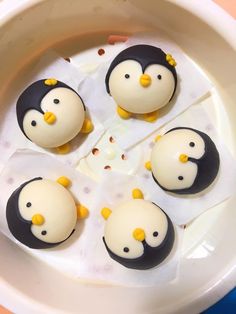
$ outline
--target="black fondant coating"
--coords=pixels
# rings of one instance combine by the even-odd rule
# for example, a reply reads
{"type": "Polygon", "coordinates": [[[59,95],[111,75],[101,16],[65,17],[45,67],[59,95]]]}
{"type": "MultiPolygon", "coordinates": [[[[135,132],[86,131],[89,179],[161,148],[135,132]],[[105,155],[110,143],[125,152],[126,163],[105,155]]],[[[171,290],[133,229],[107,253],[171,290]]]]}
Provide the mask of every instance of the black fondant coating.
{"type": "MultiPolygon", "coordinates": [[[[149,269],[154,267],[158,265],[164,260],[165,260],[170,253],[173,247],[175,239],[175,233],[174,229],[173,224],[169,217],[165,214],[167,218],[168,222],[168,227],[166,236],[163,241],[160,245],[156,247],[152,247],[147,244],[145,240],[143,242],[144,251],[143,255],[139,257],[134,259],[124,258],[117,255],[112,252],[107,245],[104,236],[103,241],[108,252],[111,258],[124,266],[128,268],[142,270],[149,269]]],[[[157,206],[154,202],[153,204],[157,206]]]]}
{"type": "MultiPolygon", "coordinates": [[[[66,240],[56,243],[49,243],[41,241],[32,234],[31,229],[32,222],[24,219],[22,217],[20,214],[18,204],[19,196],[23,188],[28,184],[34,181],[38,180],[42,180],[41,176],[33,179],[22,184],[19,188],[14,191],[8,200],[6,210],[6,217],[9,229],[13,236],[19,241],[25,245],[33,249],[44,249],[54,247],[65,241],[66,240]]],[[[70,233],[72,234],[74,230],[70,233]]],[[[43,195],[42,198],[43,200],[43,195]]]]}
{"type": "Polygon", "coordinates": [[[27,112],[28,111],[32,109],[36,110],[43,114],[44,114],[41,107],[41,102],[45,95],[53,89],[61,87],[69,89],[76,93],[81,100],[84,107],[84,110],[86,110],[85,106],[82,99],[76,91],[66,84],[58,80],[56,85],[47,85],[44,83],[46,79],[42,79],[33,83],[24,90],[20,96],[17,102],[16,107],[17,119],[19,126],[21,130],[27,138],[28,138],[24,131],[23,126],[23,121],[24,117],[27,112]]]}
{"type": "Polygon", "coordinates": [[[219,153],[214,143],[208,135],[198,130],[192,128],[184,127],[177,127],[169,130],[166,134],[176,130],[183,129],[190,130],[195,132],[200,135],[203,140],[205,144],[205,152],[203,156],[199,159],[189,158],[188,160],[198,165],[198,170],[197,175],[192,186],[188,188],[184,189],[180,189],[170,190],[165,188],[158,182],[153,173],[152,174],[154,180],[163,190],[177,194],[195,194],[200,192],[207,188],[215,179],[218,173],[220,164],[220,160],[219,153]]]}
{"type": "Polygon", "coordinates": [[[175,92],[177,83],[177,74],[174,66],[171,66],[166,60],[166,53],[164,52],[159,48],[149,45],[136,45],[128,48],[119,53],[112,62],[110,66],[106,75],[105,81],[107,93],[109,93],[110,95],[109,80],[111,73],[116,66],[120,63],[127,60],[134,60],[138,62],[139,62],[142,67],[143,73],[148,66],[152,64],[159,64],[164,66],[168,69],[170,70],[173,75],[175,82],[175,88],[174,90],[171,98],[172,98],[175,92]]]}

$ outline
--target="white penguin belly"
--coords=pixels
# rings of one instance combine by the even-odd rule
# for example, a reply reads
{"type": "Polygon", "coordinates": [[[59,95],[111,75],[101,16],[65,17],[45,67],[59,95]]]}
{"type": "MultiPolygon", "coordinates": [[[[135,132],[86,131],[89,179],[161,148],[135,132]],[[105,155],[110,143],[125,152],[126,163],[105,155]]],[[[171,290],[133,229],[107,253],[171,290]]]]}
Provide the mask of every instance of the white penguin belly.
{"type": "Polygon", "coordinates": [[[68,191],[59,184],[50,180],[42,179],[44,180],[39,180],[33,181],[25,186],[22,190],[19,197],[19,210],[23,219],[31,221],[32,217],[37,214],[44,216],[44,223],[40,225],[31,225],[31,231],[36,238],[48,243],[55,243],[63,241],[70,235],[75,227],[77,220],[77,212],[75,202],[69,191],[68,191]],[[27,203],[31,203],[31,207],[27,207],[27,203]]]}
{"type": "Polygon", "coordinates": [[[195,159],[201,158],[205,152],[205,143],[199,134],[191,130],[183,129],[177,129],[170,132],[161,137],[161,138],[155,145],[151,154],[151,162],[152,172],[155,178],[162,187],[169,190],[183,189],[190,188],[193,184],[196,178],[198,172],[198,168],[197,164],[191,161],[181,162],[179,158],[182,154],[195,159]]]}
{"type": "Polygon", "coordinates": [[[166,235],[168,227],[168,222],[165,214],[155,205],[151,202],[139,199],[135,199],[125,203],[119,206],[113,211],[106,224],[104,236],[107,245],[112,252],[121,257],[133,259],[143,255],[144,250],[142,242],[135,240],[133,233],[135,229],[140,228],[145,232],[145,240],[147,244],[153,247],[156,247],[162,243],[166,235]],[[153,233],[158,231],[158,236],[154,237],[153,233]],[[128,252],[124,252],[124,248],[129,248],[128,252]]]}
{"type": "Polygon", "coordinates": [[[161,65],[151,65],[146,68],[144,74],[150,75],[151,82],[149,86],[145,87],[140,84],[140,78],[143,74],[141,66],[137,61],[132,60],[128,60],[122,62],[115,67],[111,73],[109,81],[110,93],[116,103],[124,109],[132,113],[143,114],[155,111],[166,105],[169,101],[174,91],[175,83],[172,73],[165,67],[161,65]],[[128,79],[124,78],[126,74],[130,75],[128,79]],[[161,75],[161,80],[157,79],[158,75],[161,75]]]}
{"type": "Polygon", "coordinates": [[[33,109],[28,111],[25,115],[23,122],[23,128],[29,139],[38,145],[45,148],[51,148],[61,146],[74,138],[78,134],[82,127],[85,117],[85,113],[83,104],[79,96],[71,90],[63,87],[52,89],[42,100],[41,105],[43,112],[52,112],[56,116],[56,120],[53,124],[49,124],[44,121],[43,114],[33,109]],[[32,126],[31,124],[32,120],[36,121],[36,126],[32,126]],[[54,104],[53,100],[58,99],[60,103],[54,104]]]}
{"type": "Polygon", "coordinates": [[[171,157],[163,159],[163,154],[159,154],[155,159],[151,158],[152,170],[153,174],[155,178],[162,187],[169,190],[183,189],[191,187],[193,184],[197,175],[197,165],[189,161],[188,164],[180,164],[179,159],[178,161],[178,156],[174,157],[171,157]]]}

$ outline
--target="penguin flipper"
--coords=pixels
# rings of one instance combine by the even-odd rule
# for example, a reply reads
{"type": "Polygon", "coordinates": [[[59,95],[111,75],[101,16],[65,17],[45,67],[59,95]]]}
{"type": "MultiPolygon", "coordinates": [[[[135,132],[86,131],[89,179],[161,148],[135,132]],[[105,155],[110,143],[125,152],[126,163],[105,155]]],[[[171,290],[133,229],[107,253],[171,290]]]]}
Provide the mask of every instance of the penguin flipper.
{"type": "Polygon", "coordinates": [[[76,206],[77,210],[77,216],[78,220],[84,219],[88,217],[89,213],[89,211],[86,207],[81,204],[77,204],[76,206]]]}
{"type": "Polygon", "coordinates": [[[84,134],[87,134],[93,131],[94,127],[92,121],[90,119],[86,118],[85,118],[82,128],[80,132],[84,134]]]}
{"type": "Polygon", "coordinates": [[[144,197],[143,192],[139,189],[137,188],[132,190],[132,195],[133,199],[144,199],[144,197]]]}
{"type": "Polygon", "coordinates": [[[66,188],[70,186],[71,184],[71,180],[65,176],[62,176],[60,177],[55,181],[66,188]]]}

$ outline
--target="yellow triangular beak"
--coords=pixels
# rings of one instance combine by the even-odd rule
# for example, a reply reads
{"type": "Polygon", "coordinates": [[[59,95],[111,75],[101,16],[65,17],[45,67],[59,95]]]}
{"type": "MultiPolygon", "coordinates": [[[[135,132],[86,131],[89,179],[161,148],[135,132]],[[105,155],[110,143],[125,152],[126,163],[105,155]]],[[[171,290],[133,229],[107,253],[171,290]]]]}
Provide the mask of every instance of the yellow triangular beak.
{"type": "Polygon", "coordinates": [[[152,80],[150,76],[148,74],[144,74],[140,76],[140,80],[139,81],[141,85],[141,86],[146,87],[147,87],[151,84],[152,80]]]}
{"type": "Polygon", "coordinates": [[[183,163],[186,163],[188,160],[188,156],[185,154],[181,154],[179,157],[179,161],[183,163]]]}
{"type": "Polygon", "coordinates": [[[44,121],[49,124],[53,124],[56,120],[56,117],[54,113],[50,112],[45,112],[44,115],[44,121]]]}
{"type": "Polygon", "coordinates": [[[37,214],[33,215],[33,216],[31,220],[33,225],[41,225],[45,222],[45,218],[40,214],[37,214]]]}
{"type": "Polygon", "coordinates": [[[133,231],[133,235],[134,239],[141,242],[144,241],[145,237],[145,233],[143,229],[141,228],[137,228],[133,231]]]}

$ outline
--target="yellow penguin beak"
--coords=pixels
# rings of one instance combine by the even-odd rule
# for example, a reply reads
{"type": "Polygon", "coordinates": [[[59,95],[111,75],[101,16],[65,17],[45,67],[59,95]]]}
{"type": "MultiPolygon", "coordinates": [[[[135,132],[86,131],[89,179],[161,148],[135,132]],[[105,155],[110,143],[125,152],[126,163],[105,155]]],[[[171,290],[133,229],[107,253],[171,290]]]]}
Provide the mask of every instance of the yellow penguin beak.
{"type": "Polygon", "coordinates": [[[45,112],[44,115],[44,121],[49,124],[53,124],[56,120],[56,117],[54,113],[50,112],[45,112]]]}
{"type": "Polygon", "coordinates": [[[145,237],[145,233],[143,229],[139,228],[137,228],[133,231],[133,235],[134,239],[141,242],[144,241],[145,237]]]}
{"type": "Polygon", "coordinates": [[[45,222],[45,218],[40,214],[37,214],[33,215],[33,216],[31,220],[33,225],[41,225],[45,222]]]}
{"type": "Polygon", "coordinates": [[[141,85],[141,86],[146,87],[147,87],[151,84],[152,80],[150,76],[148,74],[144,74],[140,76],[140,80],[139,81],[141,85]]]}
{"type": "Polygon", "coordinates": [[[185,154],[181,154],[179,157],[179,161],[183,163],[186,163],[187,162],[189,157],[185,154]]]}

